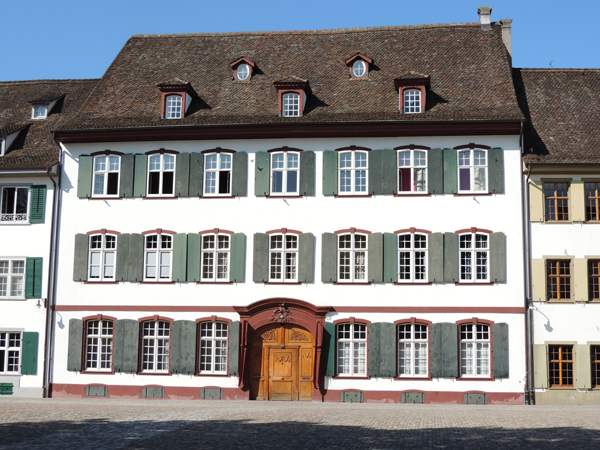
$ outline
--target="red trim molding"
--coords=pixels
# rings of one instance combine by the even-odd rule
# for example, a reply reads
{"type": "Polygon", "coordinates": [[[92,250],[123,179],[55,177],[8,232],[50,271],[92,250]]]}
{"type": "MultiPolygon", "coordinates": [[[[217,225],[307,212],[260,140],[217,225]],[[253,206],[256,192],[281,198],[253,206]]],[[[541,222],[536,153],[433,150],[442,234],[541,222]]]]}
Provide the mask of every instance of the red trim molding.
{"type": "Polygon", "coordinates": [[[457,146],[453,148],[454,150],[471,149],[477,149],[475,148],[488,150],[492,148],[489,146],[484,145],[480,144],[470,143],[469,144],[457,146]]]}
{"type": "Polygon", "coordinates": [[[433,323],[432,322],[424,319],[418,319],[414,317],[410,317],[412,318],[405,319],[401,319],[394,322],[395,325],[410,323],[413,324],[418,323],[425,324],[429,326],[433,323]]]}
{"type": "Polygon", "coordinates": [[[303,233],[301,231],[284,228],[280,228],[282,229],[271,230],[266,232],[267,235],[276,234],[297,234],[299,235],[303,233]]]}
{"type": "Polygon", "coordinates": [[[217,228],[213,228],[215,229],[200,231],[198,234],[202,235],[207,234],[227,234],[231,235],[235,233],[233,231],[225,230],[217,228]]]}
{"type": "Polygon", "coordinates": [[[149,316],[141,318],[138,319],[138,322],[157,321],[166,321],[170,323],[174,322],[174,319],[165,317],[163,316],[156,315],[152,316],[149,316]]]}
{"type": "Polygon", "coordinates": [[[407,149],[414,150],[416,149],[421,150],[431,150],[431,148],[426,146],[410,144],[411,145],[407,145],[396,147],[395,146],[394,150],[409,150],[407,149]]]}
{"type": "Polygon", "coordinates": [[[180,153],[179,152],[174,150],[168,150],[163,148],[159,148],[161,149],[149,151],[145,153],[146,155],[163,154],[172,154],[176,155],[180,153]]]}
{"type": "Polygon", "coordinates": [[[224,149],[220,147],[217,147],[213,149],[204,150],[200,152],[201,154],[212,153],[229,153],[233,154],[237,152],[234,150],[228,149],[224,149]]]}
{"type": "Polygon", "coordinates": [[[196,319],[196,323],[205,322],[223,322],[230,323],[233,321],[230,319],[224,318],[213,315],[214,316],[199,318],[201,319],[196,319]]]}
{"type": "Polygon", "coordinates": [[[483,233],[490,234],[494,233],[490,230],[473,227],[470,227],[472,228],[457,230],[459,231],[455,231],[455,234],[474,233],[483,233]]]}
{"type": "Polygon", "coordinates": [[[162,228],[158,228],[154,230],[150,230],[142,232],[141,234],[145,236],[147,235],[154,234],[165,234],[176,235],[177,233],[173,231],[161,229],[162,228]]]}
{"type": "Polygon", "coordinates": [[[493,326],[494,322],[489,320],[484,319],[480,319],[476,317],[472,317],[474,318],[460,320],[455,322],[458,327],[458,325],[469,324],[485,324],[491,326],[493,326]]]}
{"type": "Polygon", "coordinates": [[[95,152],[91,153],[91,156],[112,155],[115,155],[122,156],[125,154],[122,152],[120,152],[112,150],[106,149],[107,150],[95,152]]]}
{"type": "Polygon", "coordinates": [[[345,319],[339,319],[332,322],[336,325],[344,323],[348,323],[353,324],[355,323],[369,325],[372,323],[368,320],[364,319],[358,319],[354,317],[350,317],[345,319]]]}
{"type": "Polygon", "coordinates": [[[362,234],[371,234],[372,232],[366,230],[354,228],[350,228],[348,229],[344,229],[336,231],[333,233],[337,235],[341,234],[345,234],[349,233],[353,234],[357,233],[362,234]]]}
{"type": "Polygon", "coordinates": [[[432,232],[427,230],[421,229],[417,229],[413,227],[410,228],[394,231],[394,234],[413,233],[412,234],[416,233],[431,234],[432,232]]]}
{"type": "Polygon", "coordinates": [[[85,322],[89,320],[110,320],[115,321],[118,319],[115,317],[99,314],[96,315],[83,317],[82,320],[83,321],[85,322]]]}
{"type": "Polygon", "coordinates": [[[86,233],[88,236],[100,234],[105,235],[105,234],[120,235],[121,233],[117,231],[104,229],[99,229],[101,230],[96,230],[90,231],[86,233]]]}
{"type": "Polygon", "coordinates": [[[303,152],[304,150],[296,148],[290,148],[286,146],[283,146],[283,147],[267,150],[268,153],[277,152],[303,152]]]}
{"type": "Polygon", "coordinates": [[[356,145],[351,145],[351,146],[339,148],[335,150],[336,152],[347,151],[371,151],[371,149],[370,148],[355,146],[356,145]]]}

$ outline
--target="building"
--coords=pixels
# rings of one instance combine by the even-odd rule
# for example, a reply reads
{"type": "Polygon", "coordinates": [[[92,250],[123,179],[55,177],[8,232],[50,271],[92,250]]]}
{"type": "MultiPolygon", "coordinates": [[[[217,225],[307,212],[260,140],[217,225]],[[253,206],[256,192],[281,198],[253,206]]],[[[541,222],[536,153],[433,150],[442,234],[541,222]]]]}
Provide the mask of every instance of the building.
{"type": "Polygon", "coordinates": [[[520,133],[523,119],[514,90],[510,58],[510,21],[490,22],[491,8],[480,8],[479,23],[319,31],[133,36],[89,95],[78,116],[59,128],[54,135],[64,149],[52,386],[53,397],[86,396],[390,402],[523,403],[525,390],[524,285],[520,133]]]}
{"type": "Polygon", "coordinates": [[[597,98],[600,88],[600,71],[596,69],[517,69],[515,73],[515,82],[522,109],[528,119],[524,135],[524,166],[528,192],[527,200],[531,289],[529,340],[532,344],[529,357],[536,404],[600,403],[598,389],[600,378],[600,334],[596,316],[599,312],[600,290],[599,286],[600,242],[597,225],[599,221],[600,142],[599,133],[600,105],[597,98]]]}

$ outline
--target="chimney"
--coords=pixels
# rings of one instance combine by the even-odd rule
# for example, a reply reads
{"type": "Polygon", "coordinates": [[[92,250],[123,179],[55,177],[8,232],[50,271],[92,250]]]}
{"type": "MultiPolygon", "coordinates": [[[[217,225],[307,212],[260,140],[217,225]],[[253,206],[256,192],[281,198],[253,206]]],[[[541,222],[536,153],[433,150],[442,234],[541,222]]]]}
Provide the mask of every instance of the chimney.
{"type": "Polygon", "coordinates": [[[478,8],[478,13],[482,30],[490,30],[491,28],[491,17],[492,7],[487,6],[483,6],[478,8]]]}
{"type": "Polygon", "coordinates": [[[511,28],[511,24],[514,19],[501,19],[500,22],[502,26],[502,40],[506,48],[511,59],[512,57],[512,45],[511,28]]]}

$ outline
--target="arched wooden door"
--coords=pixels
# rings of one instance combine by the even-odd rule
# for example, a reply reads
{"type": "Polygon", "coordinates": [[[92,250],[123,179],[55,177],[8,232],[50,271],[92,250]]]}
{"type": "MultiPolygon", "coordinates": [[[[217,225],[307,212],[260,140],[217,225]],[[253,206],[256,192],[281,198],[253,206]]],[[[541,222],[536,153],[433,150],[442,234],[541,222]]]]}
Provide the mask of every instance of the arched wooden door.
{"type": "Polygon", "coordinates": [[[258,329],[255,334],[252,342],[250,368],[251,383],[250,398],[259,400],[311,401],[314,382],[314,369],[315,347],[314,338],[307,330],[291,325],[281,325],[277,324],[258,329]]]}

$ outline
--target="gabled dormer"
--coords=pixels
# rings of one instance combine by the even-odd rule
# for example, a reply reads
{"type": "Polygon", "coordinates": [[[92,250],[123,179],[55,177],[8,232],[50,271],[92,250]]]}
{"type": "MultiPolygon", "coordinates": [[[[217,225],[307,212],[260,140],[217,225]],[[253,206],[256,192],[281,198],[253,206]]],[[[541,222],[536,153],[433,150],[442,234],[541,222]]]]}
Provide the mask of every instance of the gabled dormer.
{"type": "Polygon", "coordinates": [[[233,71],[233,80],[240,82],[250,82],[251,80],[253,71],[255,67],[255,63],[244,57],[242,57],[231,63],[231,67],[233,71]]]}
{"type": "Polygon", "coordinates": [[[422,74],[410,71],[402,74],[394,80],[395,89],[399,94],[399,111],[404,114],[413,114],[425,112],[426,98],[426,93],[430,86],[430,79],[429,75],[422,74]]]}
{"type": "Polygon", "coordinates": [[[7,126],[0,130],[0,157],[4,156],[8,151],[13,143],[22,131],[29,126],[25,124],[21,123],[19,124],[11,124],[7,126]]]}
{"type": "Polygon", "coordinates": [[[31,119],[38,120],[42,120],[47,118],[58,101],[63,98],[65,94],[59,93],[48,93],[28,101],[32,106],[31,119]]]}
{"type": "Polygon", "coordinates": [[[184,117],[193,99],[199,96],[198,95],[189,82],[176,78],[176,79],[157,84],[157,88],[161,91],[162,95],[161,102],[161,118],[168,119],[179,119],[184,117]]]}
{"type": "Polygon", "coordinates": [[[370,69],[373,63],[373,59],[363,54],[358,53],[353,56],[345,61],[346,65],[349,67],[350,73],[350,78],[355,79],[368,79],[370,69]]]}
{"type": "Polygon", "coordinates": [[[275,82],[273,83],[278,93],[278,115],[281,117],[299,117],[303,115],[307,97],[312,94],[308,80],[301,79],[293,76],[275,82]]]}

